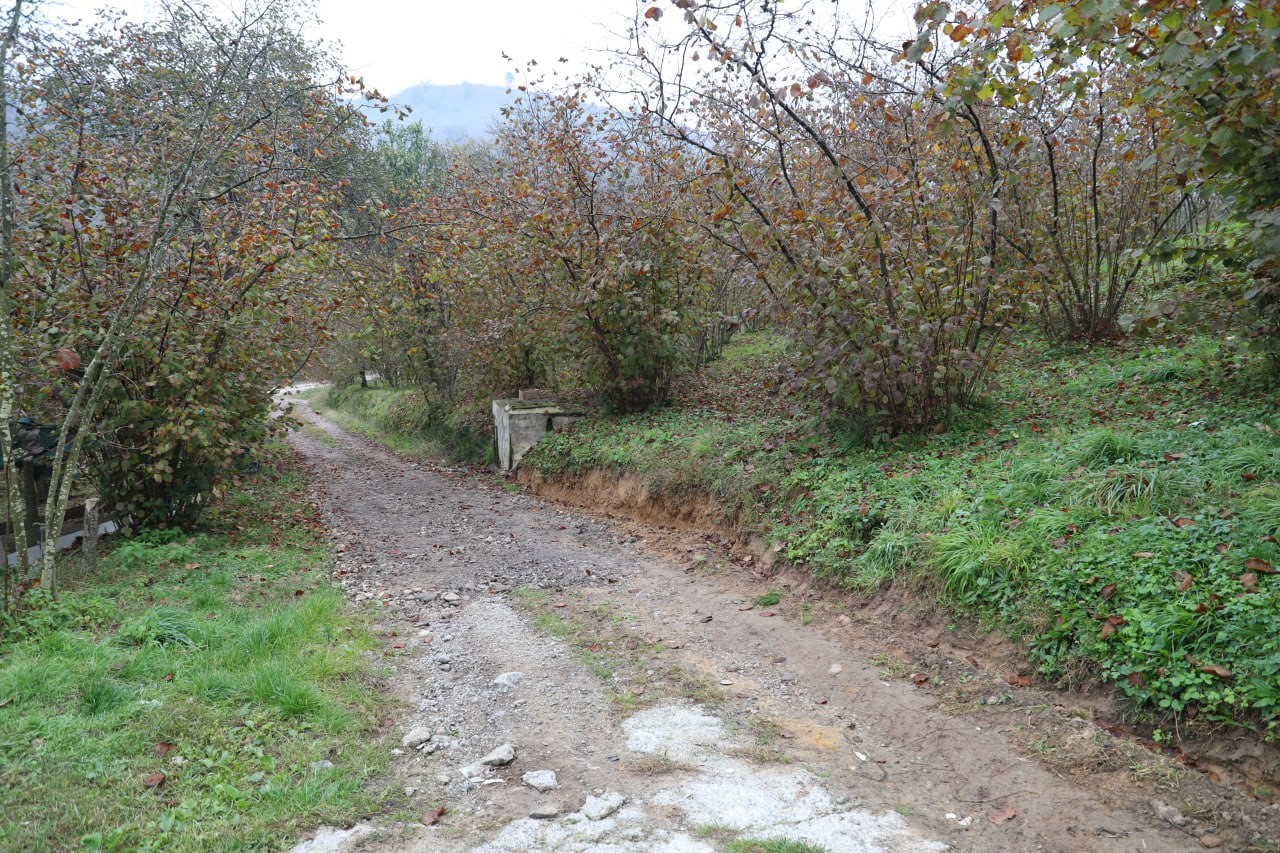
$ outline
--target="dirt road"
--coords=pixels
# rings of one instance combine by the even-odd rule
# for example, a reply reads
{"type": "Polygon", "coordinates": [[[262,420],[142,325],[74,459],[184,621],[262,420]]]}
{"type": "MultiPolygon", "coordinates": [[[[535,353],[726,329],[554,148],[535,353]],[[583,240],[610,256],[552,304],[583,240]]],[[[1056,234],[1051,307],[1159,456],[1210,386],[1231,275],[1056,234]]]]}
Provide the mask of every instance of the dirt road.
{"type": "Polygon", "coordinates": [[[881,607],[825,601],[810,589],[759,570],[760,559],[718,536],[609,519],[506,490],[498,479],[463,470],[421,465],[338,429],[299,404],[308,426],[291,438],[312,472],[317,496],[341,555],[336,575],[355,603],[376,609],[385,632],[391,673],[387,712],[402,739],[395,762],[408,806],[344,831],[322,830],[297,850],[443,851],[716,851],[738,838],[785,838],[843,851],[1005,850],[1120,851],[1242,850],[1280,836],[1280,811],[1195,772],[1180,769],[1096,724],[1090,706],[1023,686],[1007,647],[948,627],[896,620],[881,607]]]}

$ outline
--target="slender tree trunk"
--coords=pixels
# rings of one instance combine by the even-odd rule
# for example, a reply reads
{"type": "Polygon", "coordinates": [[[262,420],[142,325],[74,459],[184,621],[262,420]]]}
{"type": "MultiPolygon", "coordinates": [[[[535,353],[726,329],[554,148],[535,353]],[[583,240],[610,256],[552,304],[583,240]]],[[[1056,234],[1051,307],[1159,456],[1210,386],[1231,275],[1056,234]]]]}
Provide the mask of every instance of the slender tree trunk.
{"type": "Polygon", "coordinates": [[[85,574],[91,574],[95,572],[97,567],[97,548],[99,528],[99,498],[91,497],[85,501],[84,528],[84,536],[82,546],[82,554],[85,574]]]}

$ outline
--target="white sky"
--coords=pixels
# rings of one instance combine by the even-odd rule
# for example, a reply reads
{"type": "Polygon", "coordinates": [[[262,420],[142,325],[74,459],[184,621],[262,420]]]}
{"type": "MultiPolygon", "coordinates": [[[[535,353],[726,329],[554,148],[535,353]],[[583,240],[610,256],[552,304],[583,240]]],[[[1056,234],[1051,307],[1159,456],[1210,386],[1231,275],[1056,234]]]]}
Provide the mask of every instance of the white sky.
{"type": "MultiPolygon", "coordinates": [[[[389,96],[418,83],[447,84],[465,82],[504,85],[507,72],[523,68],[530,58],[538,61],[540,70],[562,67],[556,60],[563,55],[579,69],[612,44],[625,46],[625,35],[634,13],[636,0],[394,0],[317,0],[316,11],[322,22],[315,34],[326,41],[342,43],[341,57],[349,69],[363,76],[366,82],[389,96]],[[501,58],[505,51],[512,61],[501,58]]],[[[98,7],[113,6],[141,19],[146,0],[47,0],[42,6],[50,17],[89,18],[98,7]]],[[[226,5],[228,0],[209,0],[212,6],[226,5]]]]}
{"type": "MultiPolygon", "coordinates": [[[[504,85],[508,72],[521,70],[531,58],[538,61],[538,70],[572,72],[601,59],[609,47],[626,47],[625,34],[632,24],[637,6],[656,5],[675,18],[678,13],[667,0],[417,0],[316,0],[316,12],[322,23],[313,34],[328,42],[342,44],[340,56],[348,68],[364,77],[366,84],[390,96],[419,83],[450,84],[464,82],[504,85]],[[556,61],[562,56],[571,60],[566,66],[556,61]]],[[[148,3],[159,6],[159,0],[43,0],[40,5],[50,17],[89,18],[98,7],[113,6],[141,19],[148,3]]],[[[915,0],[843,0],[842,6],[851,12],[873,6],[879,19],[907,22],[915,0]]],[[[238,5],[235,0],[207,0],[213,7],[238,5]]]]}

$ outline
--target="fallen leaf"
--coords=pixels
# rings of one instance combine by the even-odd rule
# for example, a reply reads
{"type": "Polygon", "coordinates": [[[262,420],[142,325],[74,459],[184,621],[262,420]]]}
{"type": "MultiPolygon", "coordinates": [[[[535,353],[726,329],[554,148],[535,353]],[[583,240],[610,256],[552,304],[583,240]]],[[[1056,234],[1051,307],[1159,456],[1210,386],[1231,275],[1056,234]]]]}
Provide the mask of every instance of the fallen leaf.
{"type": "Polygon", "coordinates": [[[1202,665],[1199,671],[1225,679],[1229,679],[1233,677],[1232,672],[1224,667],[1216,665],[1202,665]]]}
{"type": "Polygon", "coordinates": [[[1195,526],[1195,521],[1186,517],[1179,517],[1173,520],[1174,527],[1183,528],[1195,526]]]}
{"type": "Polygon", "coordinates": [[[166,774],[157,772],[146,776],[143,780],[143,784],[149,788],[157,788],[165,782],[166,778],[166,774]]]}
{"type": "Polygon", "coordinates": [[[155,745],[155,756],[158,758],[163,758],[171,751],[175,748],[173,743],[166,742],[160,742],[155,745]]]}
{"type": "Polygon", "coordinates": [[[1179,581],[1178,588],[1179,592],[1185,592],[1193,585],[1194,579],[1190,573],[1184,572],[1179,572],[1175,574],[1175,579],[1179,581]]]}
{"type": "Polygon", "coordinates": [[[1116,589],[1116,584],[1109,584],[1103,587],[1100,592],[1101,596],[1106,600],[1114,596],[1116,589]]]}
{"type": "Polygon", "coordinates": [[[1131,557],[1138,558],[1151,558],[1155,556],[1154,552],[1144,551],[1134,552],[1131,557]]]}
{"type": "Polygon", "coordinates": [[[911,674],[910,678],[915,686],[920,687],[926,686],[929,682],[930,678],[928,674],[920,672],[916,672],[911,674]]]}
{"type": "Polygon", "coordinates": [[[55,361],[59,369],[65,372],[77,370],[81,363],[81,359],[78,353],[71,349],[63,347],[57,350],[55,354],[55,361]]]}
{"type": "Polygon", "coordinates": [[[1011,820],[1016,817],[1016,811],[1012,806],[1002,809],[993,811],[988,813],[987,820],[994,825],[1001,825],[1011,820]]]}
{"type": "Polygon", "coordinates": [[[1244,564],[1245,568],[1253,572],[1265,574],[1275,574],[1278,570],[1268,562],[1260,558],[1253,557],[1246,560],[1244,564]]]}
{"type": "Polygon", "coordinates": [[[603,645],[597,641],[596,643],[592,643],[589,647],[590,652],[597,653],[603,650],[603,645]]]}
{"type": "Polygon", "coordinates": [[[743,612],[748,611],[754,609],[754,604],[744,604],[746,605],[739,606],[738,610],[743,612]]]}
{"type": "Polygon", "coordinates": [[[1006,682],[1013,686],[1025,688],[1030,686],[1032,682],[1032,676],[1024,674],[1012,674],[1006,677],[1006,682]]]}
{"type": "Polygon", "coordinates": [[[1247,592],[1257,592],[1257,575],[1251,572],[1246,572],[1241,575],[1239,579],[1241,584],[1247,592]]]}
{"type": "Polygon", "coordinates": [[[552,604],[554,608],[564,608],[568,605],[564,602],[556,602],[552,604]]]}
{"type": "Polygon", "coordinates": [[[776,612],[772,610],[765,610],[759,614],[763,617],[772,617],[776,616],[776,612]]]}
{"type": "Polygon", "coordinates": [[[1223,543],[1218,543],[1215,547],[1216,552],[1220,554],[1224,554],[1230,549],[1230,545],[1223,543]]]}
{"type": "Polygon", "coordinates": [[[1132,672],[1127,675],[1127,681],[1133,686],[1141,688],[1145,685],[1143,676],[1141,672],[1132,672]]]}
{"type": "Polygon", "coordinates": [[[423,813],[420,818],[420,822],[426,826],[430,826],[435,825],[446,812],[445,807],[441,806],[436,808],[430,809],[423,813]]]}
{"type": "Polygon", "coordinates": [[[979,663],[975,656],[971,655],[967,655],[965,659],[970,665],[976,669],[980,669],[981,668],[979,663]]]}

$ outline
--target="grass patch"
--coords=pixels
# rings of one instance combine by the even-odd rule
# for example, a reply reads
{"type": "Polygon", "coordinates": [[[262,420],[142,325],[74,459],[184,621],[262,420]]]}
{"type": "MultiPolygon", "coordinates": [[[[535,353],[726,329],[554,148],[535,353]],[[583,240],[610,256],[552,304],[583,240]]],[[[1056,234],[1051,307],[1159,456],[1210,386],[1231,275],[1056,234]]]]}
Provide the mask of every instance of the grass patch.
{"type": "Polygon", "coordinates": [[[96,577],[73,579],[57,602],[30,595],[23,611],[8,622],[0,654],[0,839],[4,849],[192,850],[280,848],[319,822],[346,822],[378,809],[385,795],[376,780],[386,767],[386,750],[378,745],[379,689],[366,652],[376,644],[366,624],[351,613],[326,579],[330,558],[313,511],[302,503],[301,479],[278,449],[272,469],[244,480],[242,491],[211,512],[203,534],[151,533],[117,544],[103,557],[96,577]]]}
{"type": "Polygon", "coordinates": [[[584,421],[539,443],[522,462],[546,475],[575,476],[595,467],[639,473],[654,494],[696,491],[716,497],[728,522],[766,535],[790,561],[841,587],[871,594],[895,582],[937,597],[946,607],[1021,641],[1041,676],[1065,686],[1103,681],[1179,733],[1225,723],[1255,728],[1274,740],[1280,736],[1280,636],[1270,627],[1280,619],[1280,425],[1276,388],[1266,384],[1259,359],[1221,353],[1216,340],[1191,336],[1176,345],[1129,344],[1088,349],[1023,340],[1002,364],[1000,383],[981,412],[961,413],[929,436],[908,436],[867,448],[841,430],[788,412],[786,401],[760,391],[768,360],[784,360],[785,345],[756,334],[732,343],[721,362],[691,378],[672,407],[640,415],[584,421]]]}
{"type": "Polygon", "coordinates": [[[754,599],[755,606],[767,607],[776,605],[780,603],[782,599],[781,593],[775,590],[771,590],[758,596],[754,599]]]}

